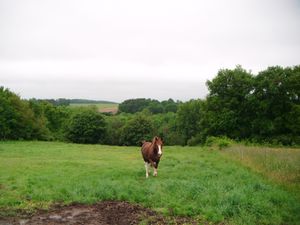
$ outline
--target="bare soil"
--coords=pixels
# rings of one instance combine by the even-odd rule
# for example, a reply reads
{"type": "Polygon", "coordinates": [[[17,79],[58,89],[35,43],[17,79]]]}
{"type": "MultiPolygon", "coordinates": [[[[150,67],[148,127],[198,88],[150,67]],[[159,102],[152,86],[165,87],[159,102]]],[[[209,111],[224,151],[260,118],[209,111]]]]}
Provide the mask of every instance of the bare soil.
{"type": "Polygon", "coordinates": [[[0,218],[0,225],[54,225],[58,224],[79,225],[124,225],[147,224],[159,225],[170,224],[199,224],[195,220],[185,217],[166,217],[147,208],[145,208],[137,204],[133,204],[122,201],[104,201],[93,205],[75,204],[76,203],[66,206],[56,206],[47,211],[40,211],[35,214],[30,216],[26,215],[12,218],[0,218]]]}

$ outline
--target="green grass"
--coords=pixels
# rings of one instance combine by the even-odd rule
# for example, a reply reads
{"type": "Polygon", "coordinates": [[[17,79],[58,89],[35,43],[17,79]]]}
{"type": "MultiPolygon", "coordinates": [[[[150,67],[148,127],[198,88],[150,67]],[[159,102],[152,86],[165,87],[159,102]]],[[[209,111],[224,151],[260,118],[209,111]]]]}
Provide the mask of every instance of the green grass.
{"type": "Polygon", "coordinates": [[[298,194],[300,200],[300,150],[293,148],[274,148],[259,146],[247,146],[235,144],[226,149],[222,152],[232,159],[238,161],[242,164],[252,169],[252,170],[262,174],[266,177],[275,182],[282,185],[288,189],[293,191],[298,194]]]}
{"type": "Polygon", "coordinates": [[[82,145],[48,142],[0,142],[0,214],[7,215],[22,210],[31,211],[37,208],[48,208],[51,204],[59,202],[68,203],[72,202],[93,203],[101,200],[110,199],[126,200],[132,202],[136,202],[168,215],[179,215],[190,216],[215,223],[222,222],[233,224],[299,224],[300,218],[300,202],[296,194],[269,180],[257,173],[224,155],[219,151],[212,151],[198,147],[165,147],[163,157],[158,172],[158,177],[151,177],[145,180],[145,171],[139,147],[121,147],[94,145],[82,145]]]}

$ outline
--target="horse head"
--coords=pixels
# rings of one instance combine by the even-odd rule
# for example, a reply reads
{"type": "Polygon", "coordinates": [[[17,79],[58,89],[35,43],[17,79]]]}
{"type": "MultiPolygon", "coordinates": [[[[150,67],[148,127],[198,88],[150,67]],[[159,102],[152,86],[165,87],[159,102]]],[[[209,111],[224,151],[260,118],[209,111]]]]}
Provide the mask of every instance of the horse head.
{"type": "Polygon", "coordinates": [[[157,152],[158,156],[161,156],[162,154],[162,150],[163,142],[161,138],[156,136],[155,136],[152,141],[152,142],[154,146],[155,151],[157,152]]]}

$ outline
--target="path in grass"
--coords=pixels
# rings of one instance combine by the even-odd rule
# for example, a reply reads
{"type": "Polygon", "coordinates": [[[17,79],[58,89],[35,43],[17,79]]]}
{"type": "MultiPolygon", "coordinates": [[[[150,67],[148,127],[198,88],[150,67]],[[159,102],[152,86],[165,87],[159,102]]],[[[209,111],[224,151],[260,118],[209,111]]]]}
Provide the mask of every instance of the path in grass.
{"type": "Polygon", "coordinates": [[[93,203],[107,199],[124,200],[138,203],[169,215],[181,215],[204,219],[215,223],[223,221],[234,224],[297,224],[300,220],[300,204],[295,195],[267,181],[262,177],[223,156],[217,151],[211,151],[196,147],[165,147],[163,156],[158,173],[158,177],[145,179],[144,167],[139,148],[135,147],[119,147],[95,145],[81,145],[47,142],[0,142],[0,206],[2,215],[14,212],[18,209],[32,210],[36,207],[45,208],[55,202],[70,202],[93,203]]]}

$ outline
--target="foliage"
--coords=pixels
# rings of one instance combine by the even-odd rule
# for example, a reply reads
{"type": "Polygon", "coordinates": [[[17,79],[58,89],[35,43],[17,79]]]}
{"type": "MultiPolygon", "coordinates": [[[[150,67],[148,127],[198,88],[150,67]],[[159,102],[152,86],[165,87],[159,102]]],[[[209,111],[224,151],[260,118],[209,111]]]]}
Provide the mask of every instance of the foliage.
{"type": "Polygon", "coordinates": [[[42,114],[35,113],[30,106],[30,104],[26,101],[21,100],[20,97],[7,89],[0,87],[0,140],[11,139],[39,139],[43,140],[47,139],[49,131],[46,126],[46,117],[42,114]]]}
{"type": "Polygon", "coordinates": [[[253,104],[255,108],[255,116],[252,121],[253,137],[259,140],[269,140],[276,139],[279,143],[291,145],[293,141],[300,145],[296,137],[299,137],[300,131],[300,113],[299,109],[300,105],[300,98],[299,100],[300,92],[300,68],[299,66],[292,68],[284,68],[278,67],[270,67],[266,70],[259,73],[255,80],[255,90],[253,94],[253,104]]]}
{"type": "Polygon", "coordinates": [[[177,119],[178,127],[180,131],[183,135],[185,140],[185,143],[191,138],[199,133],[200,133],[201,129],[200,122],[202,118],[204,106],[204,101],[200,100],[190,100],[190,101],[180,104],[178,110],[177,115],[177,119]]]}
{"type": "MultiPolygon", "coordinates": [[[[107,125],[107,134],[102,133],[101,142],[111,145],[137,145],[141,139],[151,139],[153,135],[162,136],[166,145],[193,145],[204,144],[206,139],[211,136],[226,136],[237,141],[246,140],[257,143],[270,143],[274,145],[300,145],[300,66],[282,68],[278,66],[268,68],[255,76],[238,65],[235,69],[221,69],[213,79],[207,82],[209,93],[205,100],[191,100],[183,103],[170,99],[163,101],[142,98],[126,100],[119,105],[119,113],[115,115],[108,114],[105,118],[107,125]],[[143,118],[141,126],[133,121],[138,118],[138,114],[143,118]]],[[[77,99],[39,100],[33,99],[29,100],[23,100],[17,95],[1,86],[0,91],[0,140],[13,139],[63,140],[71,131],[63,128],[71,126],[69,118],[73,114],[84,110],[79,107],[65,107],[71,102],[84,102],[94,104],[95,101],[77,99]]]]}
{"type": "Polygon", "coordinates": [[[228,137],[242,139],[249,135],[249,131],[247,128],[251,120],[248,116],[251,116],[251,112],[249,109],[249,99],[253,90],[253,76],[238,65],[234,70],[220,70],[217,75],[212,81],[208,81],[207,85],[210,92],[207,98],[207,106],[206,117],[204,123],[208,126],[206,128],[209,136],[210,135],[216,136],[227,135],[228,137]]]}
{"type": "Polygon", "coordinates": [[[149,118],[142,114],[138,114],[135,116],[124,126],[121,137],[122,139],[122,143],[123,145],[132,146],[141,146],[143,140],[151,140],[153,136],[153,124],[151,120],[149,118]]]}
{"type": "Polygon", "coordinates": [[[124,114],[118,114],[120,115],[110,116],[106,116],[105,119],[107,125],[105,126],[107,127],[104,143],[108,145],[123,145],[122,134],[123,131],[125,126],[132,117],[132,116],[124,114]]]}
{"type": "Polygon", "coordinates": [[[143,110],[147,110],[152,113],[155,114],[161,113],[176,112],[177,110],[177,103],[174,102],[173,99],[168,99],[170,100],[160,102],[157,100],[148,99],[142,98],[139,98],[135,99],[130,99],[126,100],[120,104],[119,105],[119,112],[132,113],[142,112],[143,110]]]}
{"type": "Polygon", "coordinates": [[[205,136],[227,136],[235,140],[251,139],[260,142],[271,142],[286,145],[300,144],[299,140],[300,130],[300,113],[299,109],[300,101],[299,97],[300,81],[300,67],[298,66],[292,68],[270,67],[266,70],[262,71],[256,76],[246,71],[239,66],[232,70],[220,70],[215,78],[207,83],[210,92],[205,105],[205,112],[203,118],[200,123],[200,132],[205,136]]]}
{"type": "Polygon", "coordinates": [[[74,142],[75,143],[98,143],[102,142],[105,136],[106,125],[105,122],[104,117],[99,113],[94,110],[90,109],[86,109],[75,113],[74,114],[71,118],[69,123],[66,129],[66,138],[70,141],[74,142]]]}
{"type": "Polygon", "coordinates": [[[199,133],[189,139],[187,142],[188,147],[189,146],[192,146],[203,145],[205,139],[202,134],[203,133],[199,133]]]}
{"type": "MultiPolygon", "coordinates": [[[[294,192],[268,180],[268,174],[259,174],[248,167],[244,166],[233,158],[226,155],[227,149],[223,151],[212,151],[199,147],[171,147],[165,146],[158,172],[158,177],[145,179],[145,171],[139,147],[125,147],[71,144],[50,142],[0,142],[0,179],[1,185],[0,212],[1,216],[22,210],[31,211],[40,208],[46,208],[56,202],[68,204],[72,202],[86,203],[91,204],[103,200],[111,199],[135,202],[168,215],[188,216],[207,220],[206,224],[299,224],[300,218],[299,188],[294,192]]],[[[296,167],[299,167],[298,159],[291,154],[291,159],[296,167]]],[[[290,169],[290,173],[296,174],[297,170],[290,169]]],[[[295,153],[300,151],[295,149],[295,153]]],[[[272,171],[276,170],[275,166],[272,171]]]]}
{"type": "Polygon", "coordinates": [[[158,135],[163,138],[164,144],[167,145],[185,145],[185,142],[184,137],[180,131],[179,133],[179,129],[177,121],[177,114],[172,112],[168,112],[170,113],[160,114],[154,115],[150,117],[154,122],[154,131],[155,135],[158,135]]]}
{"type": "Polygon", "coordinates": [[[221,150],[221,149],[231,146],[234,142],[234,141],[228,138],[223,136],[224,137],[217,137],[211,136],[206,139],[205,146],[211,147],[216,146],[221,150]]]}

